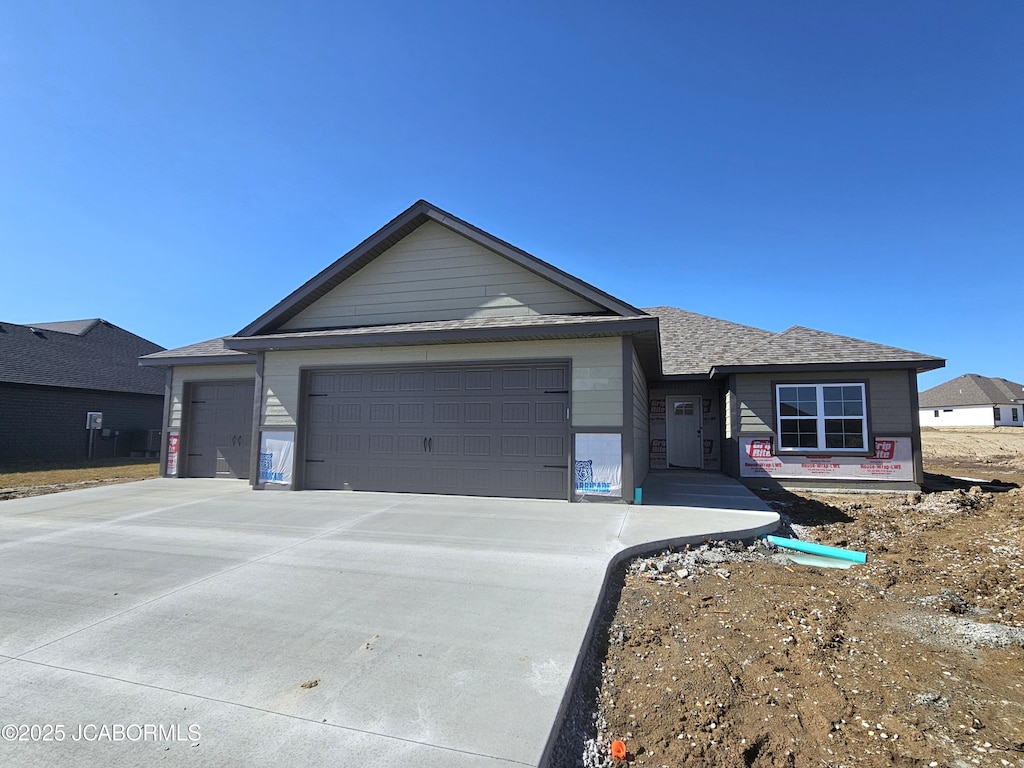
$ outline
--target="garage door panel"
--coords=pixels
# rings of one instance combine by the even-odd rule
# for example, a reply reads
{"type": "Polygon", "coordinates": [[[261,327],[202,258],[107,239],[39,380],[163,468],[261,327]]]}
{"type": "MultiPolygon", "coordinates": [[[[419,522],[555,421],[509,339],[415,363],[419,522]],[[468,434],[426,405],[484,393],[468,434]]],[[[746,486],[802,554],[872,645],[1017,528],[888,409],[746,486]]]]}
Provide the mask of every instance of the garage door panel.
{"type": "Polygon", "coordinates": [[[469,402],[464,405],[465,419],[465,423],[480,424],[486,424],[490,423],[492,419],[491,412],[491,403],[487,402],[469,402]]]}
{"type": "Polygon", "coordinates": [[[549,368],[545,367],[536,369],[536,387],[540,390],[568,390],[568,384],[567,369],[563,367],[555,367],[549,368]]]}
{"type": "Polygon", "coordinates": [[[564,498],[567,492],[568,438],[568,392],[558,390],[569,381],[567,365],[498,365],[378,370],[319,371],[309,377],[306,435],[306,457],[323,461],[306,465],[305,486],[311,488],[352,488],[358,490],[404,491],[526,497],[564,498]]]}
{"type": "Polygon", "coordinates": [[[464,374],[464,389],[467,391],[488,391],[492,389],[492,371],[488,370],[467,370],[464,374]]]}
{"type": "Polygon", "coordinates": [[[529,490],[531,486],[531,471],[527,469],[504,469],[500,471],[500,477],[501,487],[508,490],[512,495],[525,492],[529,490]]]}
{"type": "Polygon", "coordinates": [[[374,424],[393,423],[395,419],[396,408],[394,403],[383,403],[377,402],[370,404],[370,416],[369,421],[374,424]]]}
{"type": "Polygon", "coordinates": [[[462,371],[444,371],[436,371],[433,375],[433,388],[435,392],[461,391],[462,387],[462,371]]]}
{"type": "Polygon", "coordinates": [[[311,374],[309,378],[309,392],[313,394],[331,394],[335,392],[335,383],[338,377],[333,374],[311,374]]]}
{"type": "Polygon", "coordinates": [[[527,368],[519,368],[517,369],[506,369],[502,371],[502,389],[506,391],[517,390],[530,389],[532,385],[531,378],[531,369],[527,368]]]}
{"type": "Polygon", "coordinates": [[[433,437],[430,449],[432,454],[443,456],[459,456],[462,452],[462,435],[437,435],[433,437]]]}
{"type": "Polygon", "coordinates": [[[368,436],[368,452],[372,455],[391,455],[395,453],[395,436],[390,434],[372,434],[368,436]]]}
{"type": "Polygon", "coordinates": [[[566,491],[568,479],[568,470],[546,469],[533,472],[535,485],[538,490],[552,494],[564,495],[566,491]]]}
{"type": "Polygon", "coordinates": [[[395,373],[387,372],[389,373],[375,373],[371,375],[371,391],[376,393],[393,392],[397,389],[397,377],[395,373]]]}
{"type": "Polygon", "coordinates": [[[355,424],[362,421],[364,413],[364,409],[360,403],[354,403],[342,402],[337,405],[335,419],[338,423],[351,424],[355,424]]]}
{"type": "Polygon", "coordinates": [[[403,392],[423,392],[426,388],[426,373],[422,372],[413,372],[411,373],[403,373],[399,375],[399,389],[403,392]]]}
{"type": "Polygon", "coordinates": [[[404,402],[399,404],[398,409],[398,419],[399,423],[407,424],[412,423],[424,423],[425,405],[423,402],[404,402]]]}
{"type": "Polygon", "coordinates": [[[535,447],[535,456],[543,458],[552,458],[567,457],[566,443],[566,439],[559,435],[543,435],[536,437],[535,447]]]}
{"type": "Polygon", "coordinates": [[[398,451],[401,454],[418,456],[426,452],[424,444],[426,438],[421,434],[407,434],[405,435],[399,435],[397,439],[398,451]]]}
{"type": "Polygon", "coordinates": [[[566,404],[562,401],[545,401],[536,403],[535,420],[537,424],[563,424],[566,420],[566,404]]]}
{"type": "Polygon", "coordinates": [[[462,409],[459,402],[437,402],[433,404],[433,422],[436,424],[455,424],[460,423],[462,409]]]}
{"type": "Polygon", "coordinates": [[[530,422],[530,403],[521,401],[513,402],[507,401],[502,404],[502,422],[506,424],[513,423],[518,424],[530,422]]]}
{"type": "Polygon", "coordinates": [[[463,439],[463,453],[465,456],[478,457],[491,457],[491,435],[466,435],[463,439]]]}
{"type": "Polygon", "coordinates": [[[501,451],[502,457],[529,457],[531,453],[531,437],[528,435],[502,435],[501,442],[501,451]]]}
{"type": "Polygon", "coordinates": [[[309,420],[311,424],[328,424],[333,423],[336,419],[337,406],[332,404],[322,403],[317,403],[310,406],[309,413],[309,420]]]}

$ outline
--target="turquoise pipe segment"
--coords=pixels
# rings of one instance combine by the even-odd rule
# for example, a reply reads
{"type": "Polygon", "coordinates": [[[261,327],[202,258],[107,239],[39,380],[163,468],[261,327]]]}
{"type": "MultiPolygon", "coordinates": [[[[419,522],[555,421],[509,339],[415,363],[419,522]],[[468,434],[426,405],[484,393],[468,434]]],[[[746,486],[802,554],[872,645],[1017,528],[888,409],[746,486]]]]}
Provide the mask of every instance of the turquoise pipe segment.
{"type": "Polygon", "coordinates": [[[774,545],[785,548],[817,555],[839,559],[857,563],[865,563],[867,559],[866,553],[838,548],[794,539],[767,535],[765,538],[774,545]]]}

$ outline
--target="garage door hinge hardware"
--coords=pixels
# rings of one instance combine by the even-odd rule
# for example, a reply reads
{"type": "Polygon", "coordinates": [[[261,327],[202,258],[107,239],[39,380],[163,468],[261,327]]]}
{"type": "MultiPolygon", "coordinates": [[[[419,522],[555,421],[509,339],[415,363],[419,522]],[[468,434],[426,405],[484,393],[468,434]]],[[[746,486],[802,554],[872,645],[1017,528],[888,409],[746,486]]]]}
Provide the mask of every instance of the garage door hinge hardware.
{"type": "Polygon", "coordinates": [[[324,397],[328,396],[328,393],[308,393],[308,397],[324,397]]]}
{"type": "Polygon", "coordinates": [[[569,394],[569,390],[565,389],[566,390],[544,390],[544,394],[569,394]]]}
{"type": "Polygon", "coordinates": [[[542,466],[545,468],[549,468],[568,469],[568,465],[552,465],[546,464],[542,466]]]}
{"type": "Polygon", "coordinates": [[[204,404],[208,401],[202,400],[193,400],[189,402],[194,405],[195,404],[204,404]]]}
{"type": "Polygon", "coordinates": [[[319,459],[305,459],[304,461],[307,463],[324,463],[325,460],[319,459]]]}

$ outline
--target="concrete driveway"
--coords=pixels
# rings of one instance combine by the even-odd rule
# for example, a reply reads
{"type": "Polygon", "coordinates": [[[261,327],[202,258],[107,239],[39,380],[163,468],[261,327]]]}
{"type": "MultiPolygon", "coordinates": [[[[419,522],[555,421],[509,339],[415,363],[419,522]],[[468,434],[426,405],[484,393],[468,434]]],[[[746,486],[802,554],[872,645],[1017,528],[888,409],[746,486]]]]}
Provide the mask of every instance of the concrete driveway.
{"type": "Polygon", "coordinates": [[[266,765],[461,766],[538,765],[557,718],[611,561],[623,551],[645,549],[644,541],[697,541],[709,535],[751,535],[773,529],[778,517],[751,498],[750,511],[338,492],[253,492],[241,481],[154,480],[0,503],[0,766],[266,765]]]}

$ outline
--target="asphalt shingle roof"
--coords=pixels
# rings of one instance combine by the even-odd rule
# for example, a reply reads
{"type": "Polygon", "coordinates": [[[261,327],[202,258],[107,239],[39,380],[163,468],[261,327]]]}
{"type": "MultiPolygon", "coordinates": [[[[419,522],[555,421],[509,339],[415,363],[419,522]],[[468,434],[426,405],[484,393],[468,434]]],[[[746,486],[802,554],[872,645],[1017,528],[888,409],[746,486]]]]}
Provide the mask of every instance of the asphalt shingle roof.
{"type": "Polygon", "coordinates": [[[224,343],[226,337],[221,337],[177,348],[164,350],[145,355],[143,359],[147,361],[157,361],[175,358],[190,358],[225,357],[236,356],[242,358],[250,357],[244,352],[228,349],[224,343]]]}
{"type": "Polygon", "coordinates": [[[756,342],[753,346],[717,363],[720,366],[740,366],[820,364],[908,362],[932,363],[938,359],[931,356],[903,349],[799,326],[794,326],[782,332],[756,342]]]}
{"type": "Polygon", "coordinates": [[[139,367],[138,358],[164,348],[100,319],[37,324],[32,326],[0,322],[0,382],[146,394],[163,394],[164,376],[162,372],[139,367]]]}
{"type": "Polygon", "coordinates": [[[659,317],[662,357],[662,366],[664,375],[707,375],[713,366],[733,357],[739,352],[774,335],[772,332],[666,306],[650,308],[644,308],[644,312],[659,317]]]}
{"type": "MultiPolygon", "coordinates": [[[[798,326],[776,333],[666,306],[641,309],[647,315],[625,316],[540,315],[478,318],[258,335],[254,337],[239,337],[239,341],[332,338],[351,338],[369,334],[378,335],[489,329],[521,329],[526,333],[531,328],[586,325],[598,329],[603,324],[656,317],[659,321],[662,370],[663,375],[709,375],[713,368],[729,366],[746,367],[813,364],[880,363],[920,363],[922,367],[934,367],[942,360],[928,355],[798,326]]],[[[146,359],[156,364],[161,360],[192,358],[201,359],[246,354],[226,347],[232,336],[148,355],[146,359]]]]}
{"type": "Polygon", "coordinates": [[[1024,385],[1001,378],[984,377],[977,374],[965,374],[920,393],[919,406],[924,408],[1008,404],[1015,401],[1024,401],[1024,385]]]}

